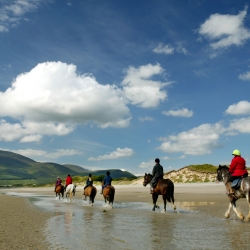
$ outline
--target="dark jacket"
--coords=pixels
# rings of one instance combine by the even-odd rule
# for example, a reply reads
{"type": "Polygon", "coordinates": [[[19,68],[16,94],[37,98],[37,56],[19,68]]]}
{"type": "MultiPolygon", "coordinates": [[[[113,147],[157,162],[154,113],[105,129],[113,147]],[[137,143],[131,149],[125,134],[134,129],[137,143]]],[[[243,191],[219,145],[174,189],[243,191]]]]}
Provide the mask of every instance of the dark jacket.
{"type": "Polygon", "coordinates": [[[92,186],[93,184],[93,179],[89,177],[88,177],[86,181],[86,186],[92,186]]]}
{"type": "Polygon", "coordinates": [[[110,176],[106,175],[103,181],[103,186],[106,187],[107,185],[111,185],[112,179],[110,176]]]}
{"type": "Polygon", "coordinates": [[[156,164],[153,168],[152,173],[153,177],[157,178],[160,179],[158,178],[163,178],[163,174],[164,174],[163,168],[160,164],[156,164]]]}
{"type": "Polygon", "coordinates": [[[160,164],[156,164],[153,168],[152,173],[153,177],[150,183],[151,186],[154,187],[155,187],[160,179],[164,179],[163,178],[164,173],[163,168],[160,164]]]}

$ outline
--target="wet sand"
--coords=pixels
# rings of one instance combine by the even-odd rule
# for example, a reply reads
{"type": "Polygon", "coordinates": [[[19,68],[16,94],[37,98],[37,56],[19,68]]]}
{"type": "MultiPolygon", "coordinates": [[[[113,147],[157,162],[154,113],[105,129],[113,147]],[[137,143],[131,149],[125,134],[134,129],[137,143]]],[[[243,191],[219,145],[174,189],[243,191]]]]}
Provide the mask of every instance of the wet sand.
{"type": "MultiPolygon", "coordinates": [[[[96,207],[81,207],[81,211],[85,212],[73,223],[74,214],[72,204],[67,205],[67,211],[64,216],[66,221],[70,219],[69,226],[72,226],[71,231],[76,227],[77,221],[84,220],[84,223],[90,223],[88,227],[93,227],[98,235],[95,243],[109,247],[107,242],[97,242],[102,235],[102,231],[98,232],[100,226],[95,224],[103,220],[109,228],[111,221],[117,235],[112,238],[112,244],[118,249],[133,249],[134,245],[129,245],[129,239],[124,236],[130,234],[134,237],[132,233],[138,227],[137,235],[141,234],[140,238],[146,240],[151,236],[152,249],[156,249],[160,246],[164,247],[164,244],[168,244],[176,249],[182,249],[185,244],[186,249],[213,249],[216,245],[218,249],[222,249],[234,247],[244,247],[248,245],[241,233],[242,231],[249,236],[250,230],[249,223],[243,223],[232,213],[231,219],[224,221],[224,215],[229,203],[227,196],[225,194],[225,187],[223,184],[209,183],[204,184],[175,184],[175,195],[177,210],[185,209],[199,212],[197,216],[192,214],[184,216],[173,214],[170,206],[167,212],[167,217],[162,217],[162,213],[157,213],[151,212],[152,197],[149,193],[149,187],[144,187],[141,185],[115,185],[116,191],[114,206],[114,210],[110,210],[106,213],[96,207]],[[137,204],[141,202],[150,204],[148,210],[116,209],[116,203],[131,203],[137,204]],[[150,222],[149,228],[156,230],[153,233],[144,227],[145,222],[148,218],[150,222]],[[220,245],[223,241],[223,237],[230,239],[224,246],[220,245]],[[169,244],[168,239],[170,234],[174,238],[169,244]],[[165,234],[164,238],[158,238],[157,234],[165,234]],[[127,232],[119,235],[119,231],[127,232]],[[221,233],[221,239],[217,234],[221,233]],[[203,242],[203,245],[196,245],[203,242]]],[[[27,198],[23,198],[1,195],[0,216],[0,243],[1,249],[52,249],[46,241],[46,235],[43,230],[49,218],[57,215],[50,212],[43,211],[30,203],[27,198]]],[[[46,195],[54,197],[53,187],[47,187],[45,188],[27,188],[1,189],[0,193],[14,192],[19,193],[31,193],[34,195],[46,195]]],[[[246,215],[249,209],[245,198],[237,201],[237,205],[243,212],[246,215]]],[[[83,187],[77,185],[75,198],[81,200],[83,197],[82,193],[83,187]]],[[[96,198],[96,203],[103,203],[103,197],[99,194],[101,186],[97,186],[98,192],[96,198]]],[[[163,203],[160,195],[158,204],[163,208],[163,203]]],[[[58,203],[55,205],[61,208],[66,204],[58,203]]],[[[93,246],[85,249],[98,249],[98,246],[93,246]]],[[[144,243],[139,240],[133,244],[144,243]]],[[[78,231],[83,226],[79,225],[78,231]]],[[[59,217],[63,212],[58,213],[59,217]]],[[[81,249],[76,246],[74,249],[81,249]]],[[[51,225],[52,228],[54,221],[51,225]]]]}
{"type": "Polygon", "coordinates": [[[52,217],[53,214],[46,212],[42,211],[31,205],[28,199],[3,195],[0,195],[0,250],[21,249],[29,249],[36,250],[48,249],[49,245],[44,234],[44,228],[47,220],[52,217]]]}

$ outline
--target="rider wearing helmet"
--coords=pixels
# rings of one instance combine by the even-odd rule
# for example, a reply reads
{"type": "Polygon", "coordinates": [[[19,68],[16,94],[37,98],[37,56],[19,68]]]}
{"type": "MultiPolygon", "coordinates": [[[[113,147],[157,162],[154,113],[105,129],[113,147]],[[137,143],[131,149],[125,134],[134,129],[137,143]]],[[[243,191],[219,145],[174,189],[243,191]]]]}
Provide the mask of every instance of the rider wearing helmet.
{"type": "Polygon", "coordinates": [[[160,161],[157,157],[155,160],[155,164],[156,164],[153,168],[152,173],[153,177],[150,183],[151,188],[150,189],[150,193],[153,194],[154,192],[154,188],[157,184],[160,179],[164,179],[163,178],[164,173],[163,168],[160,164],[160,161]]]}
{"type": "Polygon", "coordinates": [[[60,178],[61,177],[57,177],[57,179],[55,183],[55,193],[56,191],[56,187],[61,185],[62,183],[62,182],[60,178]]]}
{"type": "Polygon", "coordinates": [[[231,174],[231,175],[228,180],[229,194],[234,194],[234,193],[231,188],[231,183],[229,182],[232,182],[237,179],[248,176],[248,172],[246,168],[246,162],[244,158],[240,156],[242,155],[241,154],[240,150],[236,149],[232,152],[232,155],[234,155],[234,157],[231,162],[229,169],[229,171],[231,174]]]}

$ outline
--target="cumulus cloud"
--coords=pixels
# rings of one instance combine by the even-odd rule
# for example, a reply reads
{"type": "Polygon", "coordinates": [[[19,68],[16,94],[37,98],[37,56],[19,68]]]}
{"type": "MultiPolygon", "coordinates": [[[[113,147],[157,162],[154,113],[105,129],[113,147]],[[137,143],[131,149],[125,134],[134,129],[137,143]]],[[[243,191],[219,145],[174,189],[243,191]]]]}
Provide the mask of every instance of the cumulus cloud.
{"type": "MultiPolygon", "coordinates": [[[[29,130],[30,135],[34,134],[59,135],[65,135],[72,132],[78,124],[84,124],[92,122],[103,128],[110,127],[127,127],[131,118],[129,108],[126,106],[127,102],[123,96],[122,90],[112,85],[102,85],[97,82],[94,77],[86,75],[78,75],[76,72],[76,66],[60,62],[49,62],[39,64],[29,72],[21,74],[14,80],[11,87],[4,92],[0,92],[0,116],[5,117],[11,117],[21,122],[18,124],[9,124],[5,121],[0,123],[0,131],[11,130],[15,131],[8,135],[0,136],[8,140],[12,140],[17,139],[27,134],[29,130]]],[[[21,141],[27,141],[27,138],[21,141]]]]}
{"type": "Polygon", "coordinates": [[[150,108],[158,106],[160,102],[165,100],[167,96],[166,92],[162,89],[171,83],[165,83],[158,81],[151,80],[151,77],[162,74],[164,71],[159,64],[153,65],[149,64],[147,65],[143,65],[138,68],[130,67],[126,71],[126,75],[122,81],[123,89],[123,94],[131,104],[136,105],[143,108],[150,108]]]}
{"type": "Polygon", "coordinates": [[[235,104],[230,105],[225,112],[225,113],[233,115],[241,115],[250,114],[250,102],[243,100],[245,101],[241,101],[235,104]]]}
{"type": "Polygon", "coordinates": [[[55,152],[49,152],[41,150],[26,149],[24,150],[8,150],[15,153],[20,154],[27,157],[33,158],[42,157],[48,159],[53,159],[65,156],[69,156],[81,154],[79,151],[72,149],[57,149],[53,151],[55,152]]]}
{"type": "Polygon", "coordinates": [[[54,0],[2,0],[2,5],[0,9],[0,32],[5,32],[9,31],[8,27],[14,27],[18,25],[22,19],[25,14],[32,12],[37,11],[38,8],[45,4],[54,2],[54,0]]]}
{"type": "Polygon", "coordinates": [[[117,149],[109,154],[102,155],[102,156],[95,157],[91,157],[87,160],[92,161],[110,160],[117,159],[123,157],[129,157],[133,155],[134,154],[134,150],[130,148],[117,148],[117,149]]]}
{"type": "Polygon", "coordinates": [[[176,110],[162,111],[162,115],[163,114],[167,116],[183,117],[192,117],[193,115],[193,111],[191,110],[186,109],[188,108],[184,108],[182,109],[176,110]]]}
{"type": "Polygon", "coordinates": [[[250,117],[247,118],[235,119],[231,121],[229,126],[228,129],[229,133],[232,132],[232,136],[233,135],[238,132],[243,133],[250,133],[250,117]]]}
{"type": "Polygon", "coordinates": [[[225,132],[225,128],[219,123],[214,124],[203,124],[188,131],[182,132],[177,135],[172,135],[166,138],[159,139],[164,142],[157,148],[165,152],[172,153],[182,152],[186,155],[202,155],[211,153],[211,149],[218,147],[218,140],[221,134],[225,132]]]}
{"type": "Polygon", "coordinates": [[[250,71],[246,72],[242,74],[239,75],[239,79],[244,80],[242,81],[246,81],[250,80],[250,71]]]}
{"type": "Polygon", "coordinates": [[[40,142],[42,138],[42,135],[38,134],[34,135],[31,135],[25,136],[22,138],[20,140],[21,143],[32,142],[40,142]]]}
{"type": "Polygon", "coordinates": [[[213,42],[210,44],[213,49],[225,48],[234,45],[238,46],[243,44],[246,40],[250,39],[250,31],[244,25],[244,20],[247,14],[247,7],[237,15],[228,15],[214,14],[209,17],[200,27],[198,31],[200,35],[202,35],[206,37],[213,42]]]}

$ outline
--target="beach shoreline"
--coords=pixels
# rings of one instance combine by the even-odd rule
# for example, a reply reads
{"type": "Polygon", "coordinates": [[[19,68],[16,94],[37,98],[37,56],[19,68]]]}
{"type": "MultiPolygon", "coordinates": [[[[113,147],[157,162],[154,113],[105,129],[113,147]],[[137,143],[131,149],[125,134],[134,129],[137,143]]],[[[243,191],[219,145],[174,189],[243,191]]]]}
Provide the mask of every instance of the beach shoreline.
{"type": "MultiPolygon", "coordinates": [[[[54,187],[35,187],[33,188],[0,188],[0,194],[1,201],[0,210],[0,218],[1,228],[0,241],[1,249],[49,249],[49,244],[46,240],[46,235],[44,230],[46,226],[46,222],[55,215],[53,213],[47,212],[37,207],[29,202],[28,198],[14,197],[14,193],[27,194],[47,195],[55,198],[54,187]]],[[[221,183],[191,183],[187,184],[175,184],[175,197],[177,210],[181,208],[196,210],[207,215],[223,218],[225,210],[227,209],[229,202],[225,194],[225,186],[221,183]]],[[[116,192],[115,196],[114,207],[116,202],[145,202],[152,205],[152,198],[149,192],[149,186],[145,187],[137,184],[138,185],[115,185],[116,192]]],[[[75,199],[83,199],[83,186],[77,186],[75,199]]],[[[248,207],[245,199],[241,199],[237,202],[241,208],[247,212],[248,207]]],[[[101,186],[97,186],[98,192],[97,191],[96,201],[103,201],[103,197],[99,194],[101,186]]],[[[159,205],[163,204],[161,196],[158,200],[159,205]]]]}

